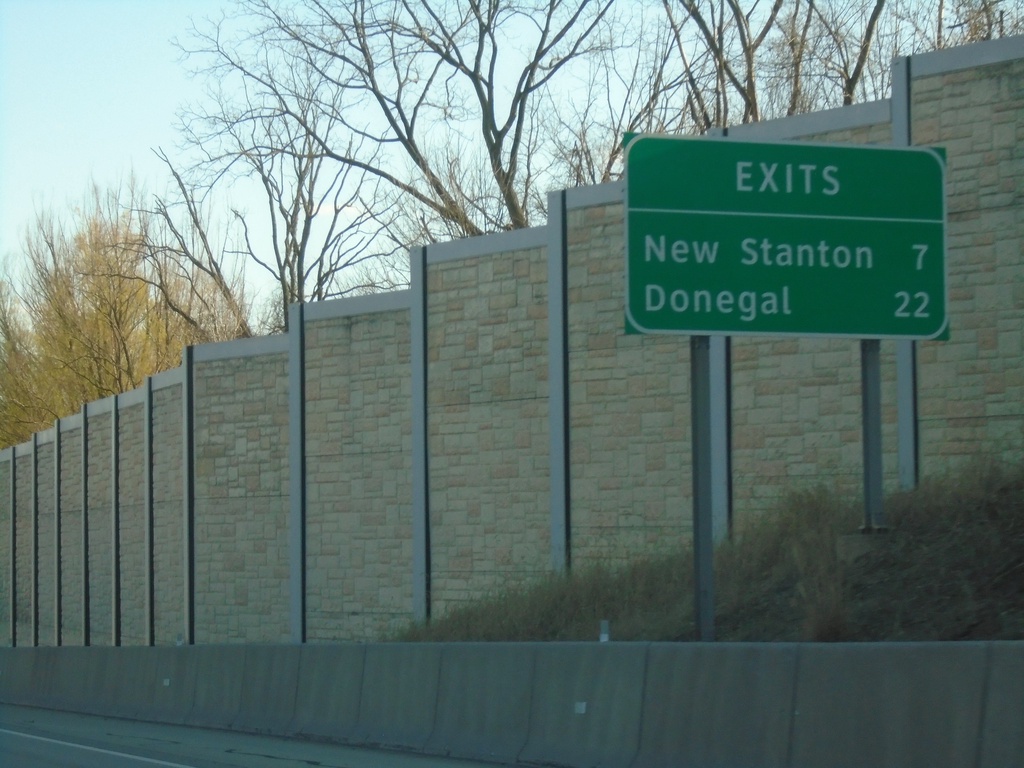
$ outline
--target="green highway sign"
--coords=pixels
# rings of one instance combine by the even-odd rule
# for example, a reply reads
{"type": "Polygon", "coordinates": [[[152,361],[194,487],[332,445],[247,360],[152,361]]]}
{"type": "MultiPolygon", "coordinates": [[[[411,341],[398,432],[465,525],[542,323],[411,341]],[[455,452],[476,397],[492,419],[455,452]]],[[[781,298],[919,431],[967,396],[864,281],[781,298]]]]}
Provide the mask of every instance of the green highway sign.
{"type": "Polygon", "coordinates": [[[745,335],[847,336],[861,338],[936,338],[947,334],[945,246],[945,162],[936,149],[794,143],[752,143],[721,139],[638,136],[626,148],[626,328],[633,332],[745,335]]]}

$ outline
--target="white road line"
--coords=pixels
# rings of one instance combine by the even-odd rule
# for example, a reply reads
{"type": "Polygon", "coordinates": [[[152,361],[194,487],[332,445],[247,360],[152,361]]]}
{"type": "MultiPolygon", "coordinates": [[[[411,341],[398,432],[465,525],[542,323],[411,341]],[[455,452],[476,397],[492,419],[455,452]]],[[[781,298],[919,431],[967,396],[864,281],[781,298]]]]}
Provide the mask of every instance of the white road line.
{"type": "Polygon", "coordinates": [[[55,744],[87,751],[131,759],[136,761],[154,765],[164,766],[168,768],[196,768],[196,766],[180,763],[176,763],[120,752],[44,737],[0,728],[0,733],[48,743],[55,744]]]}

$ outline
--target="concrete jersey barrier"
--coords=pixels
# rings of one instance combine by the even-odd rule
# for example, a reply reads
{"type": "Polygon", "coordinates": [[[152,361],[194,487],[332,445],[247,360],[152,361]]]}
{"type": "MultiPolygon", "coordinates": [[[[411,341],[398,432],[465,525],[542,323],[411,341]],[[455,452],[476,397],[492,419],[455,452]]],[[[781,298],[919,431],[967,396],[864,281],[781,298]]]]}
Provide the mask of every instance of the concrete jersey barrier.
{"type": "Polygon", "coordinates": [[[648,650],[641,724],[640,750],[635,765],[651,768],[674,768],[681,765],[708,766],[731,766],[756,765],[762,768],[787,765],[799,648],[797,644],[722,644],[654,644],[648,650]]]}
{"type": "Polygon", "coordinates": [[[512,763],[518,759],[527,743],[531,721],[531,697],[534,684],[537,646],[532,644],[496,643],[447,644],[442,650],[439,686],[433,732],[425,748],[429,752],[446,755],[456,754],[467,758],[512,763]]]}
{"type": "Polygon", "coordinates": [[[398,644],[302,646],[204,646],[173,648],[0,648],[0,702],[175,723],[287,735],[301,735],[475,759],[588,768],[594,766],[649,768],[756,765],[801,768],[883,765],[898,768],[1024,768],[1024,642],[876,644],[659,644],[631,643],[469,644],[398,644]]]}
{"type": "Polygon", "coordinates": [[[347,645],[306,645],[301,647],[298,674],[298,689],[290,732],[306,736],[330,739],[346,743],[355,741],[361,700],[366,649],[363,645],[351,644],[347,645]]]}

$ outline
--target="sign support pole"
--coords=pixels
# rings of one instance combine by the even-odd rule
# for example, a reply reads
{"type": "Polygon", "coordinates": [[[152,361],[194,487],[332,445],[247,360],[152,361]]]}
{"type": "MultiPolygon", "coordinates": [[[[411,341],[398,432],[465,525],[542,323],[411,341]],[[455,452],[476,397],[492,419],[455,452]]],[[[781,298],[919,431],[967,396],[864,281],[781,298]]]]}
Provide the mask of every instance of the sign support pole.
{"type": "Polygon", "coordinates": [[[709,336],[691,336],[691,406],[694,568],[696,637],[700,641],[714,641],[714,637],[713,500],[713,470],[711,399],[711,340],[709,336]]]}
{"type": "Polygon", "coordinates": [[[732,474],[731,441],[732,404],[731,391],[731,338],[727,336],[711,336],[710,340],[709,353],[711,384],[710,389],[711,406],[712,474],[712,534],[714,543],[718,545],[730,538],[732,529],[732,474]]]}
{"type": "Polygon", "coordinates": [[[880,341],[876,339],[861,340],[862,418],[863,442],[865,519],[863,530],[866,533],[880,532],[886,529],[883,500],[882,435],[880,351],[880,341]]]}

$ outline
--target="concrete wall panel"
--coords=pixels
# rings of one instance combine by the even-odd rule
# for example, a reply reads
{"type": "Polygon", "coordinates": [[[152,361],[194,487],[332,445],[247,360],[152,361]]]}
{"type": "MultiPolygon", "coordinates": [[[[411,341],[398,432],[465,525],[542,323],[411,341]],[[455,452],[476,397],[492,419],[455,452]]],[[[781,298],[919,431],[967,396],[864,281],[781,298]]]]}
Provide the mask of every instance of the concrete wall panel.
{"type": "Polygon", "coordinates": [[[242,679],[240,700],[235,719],[232,725],[234,729],[252,732],[282,734],[287,733],[294,718],[296,699],[299,690],[298,683],[301,647],[297,645],[285,646],[250,646],[245,649],[244,674],[242,679]],[[268,708],[267,701],[275,704],[268,708]]]}
{"type": "Polygon", "coordinates": [[[441,645],[427,644],[412,645],[397,644],[393,645],[370,645],[366,650],[358,724],[356,737],[359,742],[399,748],[421,749],[429,740],[434,728],[442,650],[441,645]]]}
{"type": "Polygon", "coordinates": [[[595,644],[568,643],[545,645],[539,650],[535,665],[529,739],[519,759],[526,762],[552,762],[563,765],[598,768],[630,765],[637,754],[640,741],[641,715],[647,653],[647,644],[595,644]]]}
{"type": "Polygon", "coordinates": [[[943,146],[947,153],[948,276],[950,340],[922,343],[919,354],[920,422],[923,464],[926,472],[938,472],[975,455],[1012,458],[1024,450],[1024,372],[1019,362],[1024,356],[1024,329],[1020,321],[1024,298],[1024,282],[1020,277],[1024,247],[1024,196],[1020,181],[1024,174],[1024,130],[1020,116],[1024,108],[1024,58],[1008,62],[914,78],[912,91],[913,139],[916,144],[943,146]]]}
{"type": "Polygon", "coordinates": [[[288,400],[287,355],[273,354],[196,363],[195,372],[195,495],[196,641],[201,643],[224,642],[278,642],[289,640],[287,530],[289,465],[288,460],[288,400]]]}
{"type": "Polygon", "coordinates": [[[246,649],[239,645],[203,645],[190,648],[191,661],[196,667],[195,685],[192,708],[185,720],[186,724],[214,728],[229,729],[237,717],[242,701],[242,693],[244,682],[246,649]]]}
{"type": "Polygon", "coordinates": [[[980,745],[977,768],[1024,768],[1024,684],[1024,653],[1020,642],[992,643],[989,648],[990,656],[988,674],[988,686],[984,709],[983,721],[979,737],[980,745]]]}
{"type": "Polygon", "coordinates": [[[354,739],[357,732],[362,693],[366,646],[354,644],[340,645],[304,645],[301,650],[294,717],[290,730],[303,735],[347,741],[354,739]]]}
{"type": "Polygon", "coordinates": [[[976,756],[986,680],[987,649],[984,644],[907,643],[879,645],[863,644],[809,645],[801,647],[798,671],[791,764],[857,768],[867,765],[894,765],[903,768],[937,768],[970,765],[976,756]]]}
{"type": "Polygon", "coordinates": [[[70,647],[62,650],[59,676],[62,692],[62,700],[57,708],[88,712],[92,714],[119,717],[124,716],[129,717],[134,716],[134,711],[127,706],[130,690],[136,683],[139,670],[130,653],[138,649],[115,649],[110,647],[70,647]],[[83,700],[77,688],[80,683],[90,694],[83,700]],[[74,670],[72,678],[67,677],[69,669],[74,670]]]}
{"type": "Polygon", "coordinates": [[[648,652],[642,720],[641,747],[633,768],[676,768],[686,766],[738,765],[787,766],[799,646],[787,644],[653,644],[648,652]]]}
{"type": "Polygon", "coordinates": [[[11,530],[12,518],[15,513],[10,492],[11,475],[13,471],[13,452],[8,451],[6,460],[0,458],[0,647],[11,645],[11,607],[12,595],[11,560],[14,543],[11,530]]]}
{"type": "Polygon", "coordinates": [[[531,699],[537,646],[532,644],[467,644],[445,645],[442,653],[440,679],[434,731],[425,748],[429,752],[504,763],[514,763],[525,746],[529,733],[531,699]]]}
{"type": "Polygon", "coordinates": [[[439,616],[450,606],[501,587],[529,582],[546,573],[549,564],[550,536],[546,508],[549,494],[547,352],[547,257],[545,249],[530,249],[428,265],[428,408],[430,492],[431,610],[439,616]]]}
{"type": "Polygon", "coordinates": [[[39,442],[37,456],[38,554],[36,566],[38,574],[37,604],[38,608],[38,643],[43,646],[52,646],[56,644],[56,588],[55,581],[57,548],[55,540],[56,528],[54,493],[54,447],[52,442],[39,442]]]}
{"type": "Polygon", "coordinates": [[[412,590],[410,329],[408,310],[308,322],[306,330],[307,581],[307,637],[314,642],[338,640],[369,640],[399,628],[409,618],[412,590]]]}
{"type": "MultiPolygon", "coordinates": [[[[73,693],[89,689],[93,682],[92,670],[74,666],[72,657],[51,644],[47,645],[40,643],[37,656],[34,661],[32,676],[32,705],[52,709],[64,709],[77,703],[73,693]]],[[[79,693],[77,702],[81,702],[79,693]]]]}
{"type": "Polygon", "coordinates": [[[89,587],[90,645],[111,645],[113,633],[113,544],[112,514],[113,494],[111,415],[107,413],[88,417],[89,465],[88,504],[89,542],[89,587]]]}
{"type": "Polygon", "coordinates": [[[82,517],[82,429],[62,430],[61,443],[61,586],[61,642],[65,645],[84,645],[83,618],[83,597],[82,582],[84,574],[83,564],[82,517]]]}
{"type": "Polygon", "coordinates": [[[32,683],[33,667],[38,654],[33,648],[0,648],[0,702],[11,704],[29,704],[34,691],[32,683]]]}
{"type": "Polygon", "coordinates": [[[620,203],[571,211],[568,217],[568,304],[572,562],[622,564],[634,553],[649,553],[677,547],[691,535],[689,340],[684,336],[624,335],[625,278],[624,209],[620,203]]]}
{"type": "Polygon", "coordinates": [[[845,766],[1021,766],[1021,677],[1024,643],[1001,643],[811,644],[518,644],[248,646],[0,649],[0,701],[201,726],[297,733],[336,741],[420,749],[468,759],[566,766],[630,765],[635,768],[752,765],[830,768],[845,766]]]}
{"type": "Polygon", "coordinates": [[[191,713],[194,701],[197,682],[200,672],[190,645],[181,647],[159,647],[147,649],[147,655],[152,661],[153,676],[151,679],[152,695],[149,700],[143,700],[137,714],[140,719],[179,724],[184,723],[191,713]]]}
{"type": "Polygon", "coordinates": [[[27,453],[16,457],[16,535],[18,543],[16,555],[17,580],[16,587],[16,603],[17,645],[22,646],[33,646],[32,634],[33,628],[33,579],[34,563],[32,536],[33,538],[32,457],[27,453]]]}
{"type": "Polygon", "coordinates": [[[153,464],[154,566],[155,599],[154,612],[154,640],[156,645],[173,645],[184,638],[184,526],[182,464],[183,441],[182,434],[182,389],[180,385],[153,391],[153,464]]]}
{"type": "Polygon", "coordinates": [[[118,488],[120,529],[120,616],[122,645],[145,645],[147,640],[147,599],[146,590],[148,567],[145,545],[145,472],[144,407],[140,404],[121,408],[118,419],[119,448],[118,488]]]}

